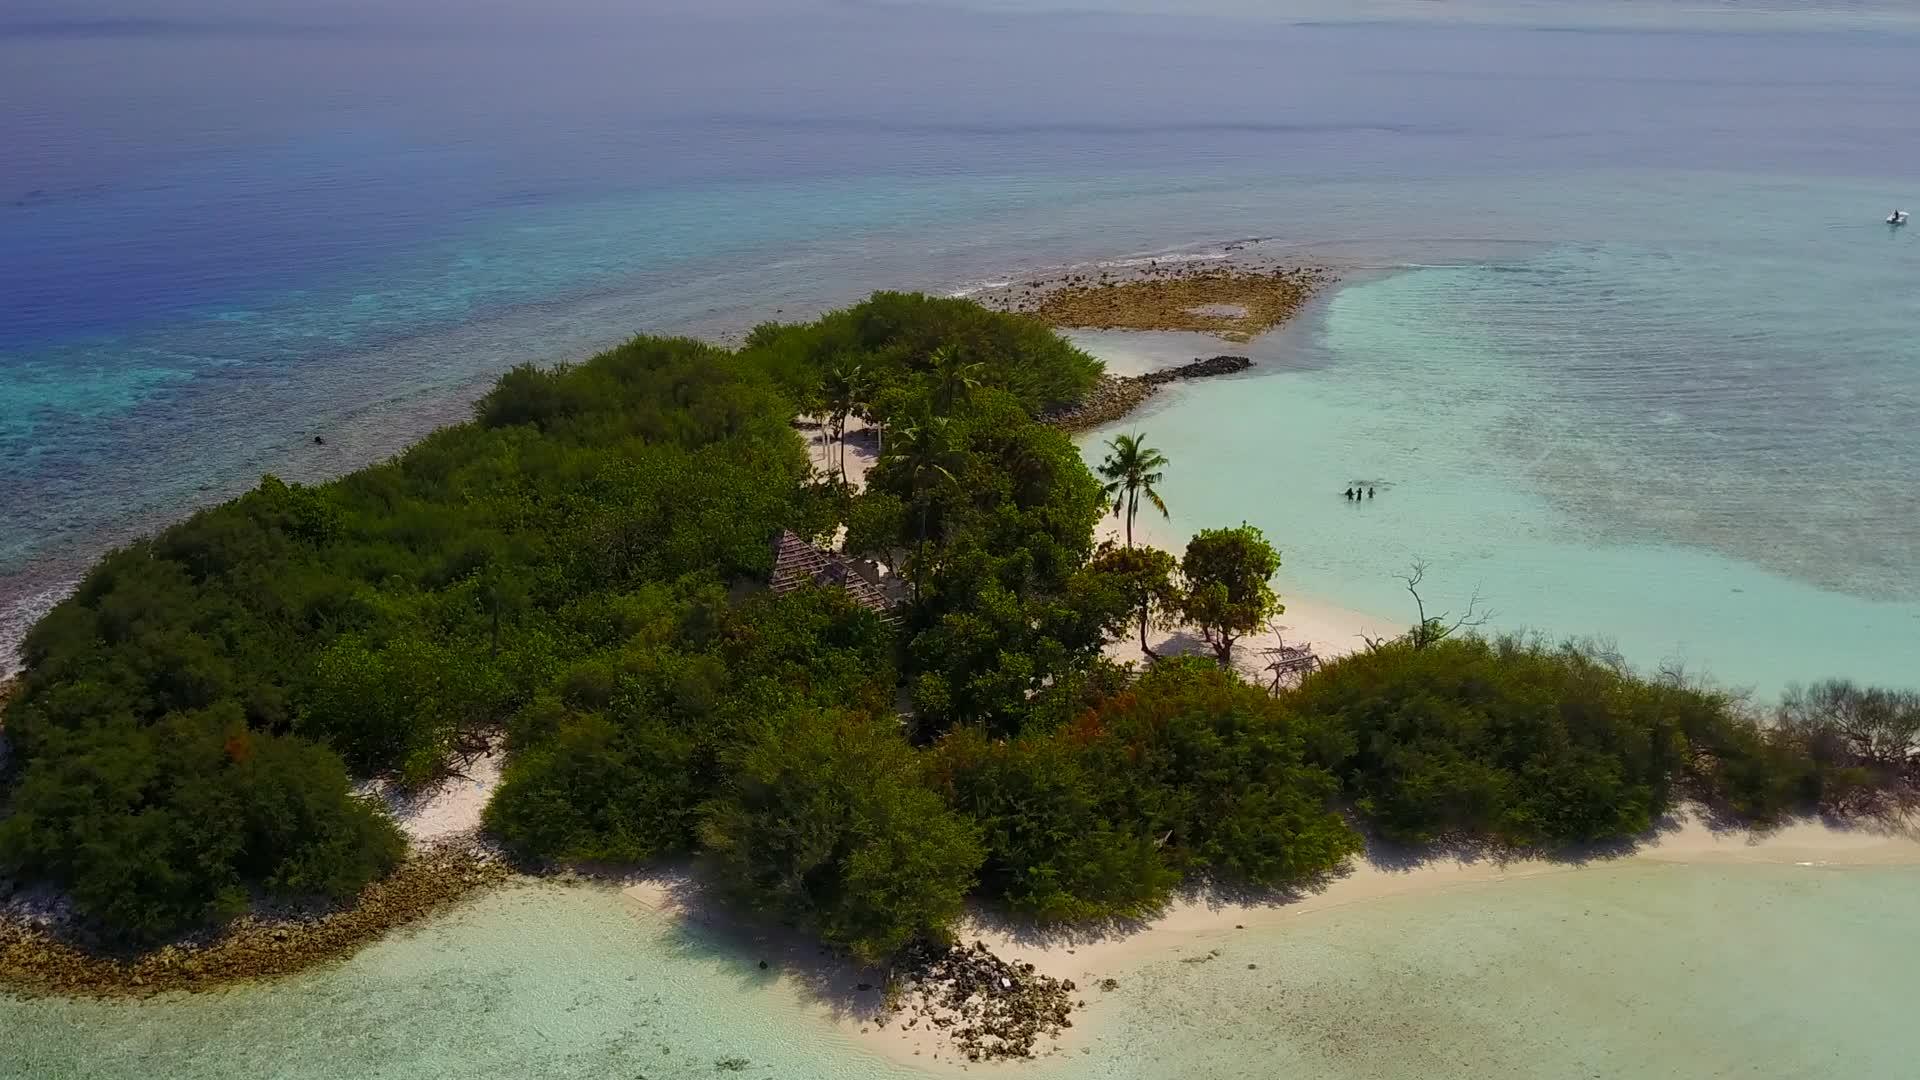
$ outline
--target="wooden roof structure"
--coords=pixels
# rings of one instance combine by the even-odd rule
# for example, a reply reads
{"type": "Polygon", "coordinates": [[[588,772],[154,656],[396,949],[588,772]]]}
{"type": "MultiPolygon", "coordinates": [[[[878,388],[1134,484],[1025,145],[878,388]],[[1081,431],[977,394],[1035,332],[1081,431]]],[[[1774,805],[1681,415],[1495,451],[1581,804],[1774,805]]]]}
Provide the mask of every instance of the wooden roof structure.
{"type": "Polygon", "coordinates": [[[857,602],[875,612],[892,626],[901,620],[895,604],[878,585],[861,572],[854,560],[835,552],[819,548],[789,530],[782,530],[774,540],[774,565],[770,585],[776,595],[784,595],[807,584],[841,587],[857,602]]]}
{"type": "Polygon", "coordinates": [[[1263,668],[1272,675],[1271,689],[1277,693],[1284,681],[1291,676],[1296,681],[1320,667],[1320,660],[1310,646],[1287,646],[1280,640],[1277,625],[1275,630],[1275,646],[1260,650],[1269,662],[1263,668]]]}

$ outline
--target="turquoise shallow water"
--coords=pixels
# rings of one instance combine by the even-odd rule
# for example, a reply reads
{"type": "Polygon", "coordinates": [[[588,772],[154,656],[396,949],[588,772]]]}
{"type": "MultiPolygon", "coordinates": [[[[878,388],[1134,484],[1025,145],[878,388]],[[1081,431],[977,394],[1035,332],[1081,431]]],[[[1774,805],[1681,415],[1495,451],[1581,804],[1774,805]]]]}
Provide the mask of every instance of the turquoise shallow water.
{"type": "MultiPolygon", "coordinates": [[[[1381,616],[1412,621],[1412,605],[1395,576],[1417,558],[1431,564],[1423,596],[1439,610],[1461,610],[1476,587],[1497,616],[1490,628],[1600,639],[1643,668],[1670,662],[1770,698],[1786,683],[1839,675],[1900,685],[1911,680],[1920,643],[1920,369],[1919,244],[1846,214],[1861,192],[1847,184],[1718,187],[1703,180],[1596,199],[1619,240],[1561,240],[1465,263],[1409,269],[1344,285],[1299,324],[1248,348],[1263,364],[1247,377],[1183,386],[1128,422],[1173,459],[1162,491],[1173,509],[1175,533],[1245,519],[1262,526],[1283,552],[1282,588],[1381,616]],[[1697,220],[1733,200],[1750,219],[1735,230],[1697,220]],[[1354,480],[1376,485],[1378,497],[1355,506],[1341,493],[1354,480]]],[[[1097,461],[1102,433],[1082,441],[1097,461]]]]}
{"type": "MultiPolygon", "coordinates": [[[[1920,939],[1909,931],[1920,870],[1632,864],[1399,897],[1301,916],[1270,931],[1221,934],[1186,946],[1185,957],[1219,949],[1218,959],[1190,965],[1174,955],[1116,975],[1122,987],[1100,1001],[1086,1049],[991,1073],[1039,1078],[1295,1078],[1720,1077],[1774,1078],[1900,1076],[1920,1044],[1905,1016],[1920,969],[1920,939]]],[[[134,1004],[0,1001],[0,1076],[29,1078],[422,1077],[693,1077],[713,1075],[851,1080],[915,1075],[917,1070],[882,1058],[823,1020],[824,1006],[755,969],[755,953],[631,910],[611,889],[526,885],[485,897],[422,929],[378,944],[339,965],[273,986],[134,1004]],[[738,1074],[717,1063],[744,1058],[738,1074]]]]}

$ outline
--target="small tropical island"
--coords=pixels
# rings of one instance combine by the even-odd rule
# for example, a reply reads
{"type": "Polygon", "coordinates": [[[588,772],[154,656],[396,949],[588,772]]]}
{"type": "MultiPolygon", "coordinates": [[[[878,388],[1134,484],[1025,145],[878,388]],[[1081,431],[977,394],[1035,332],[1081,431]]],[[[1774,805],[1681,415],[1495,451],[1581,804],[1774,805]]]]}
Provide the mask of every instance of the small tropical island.
{"type": "MultiPolygon", "coordinates": [[[[1811,813],[1851,822],[1904,822],[1920,788],[1920,695],[1825,680],[1766,706],[1671,673],[1647,676],[1592,648],[1477,635],[1471,619],[1427,615],[1345,657],[1248,657],[1284,604],[1273,588],[1285,541],[1232,522],[1199,531],[1180,552],[1152,548],[1134,530],[1178,496],[1148,433],[1112,433],[1091,469],[1067,432],[1105,374],[1042,317],[918,294],[884,293],[806,324],[762,324],[733,351],[695,340],[640,337],[580,364],[510,370],[459,425],[439,430],[396,458],[313,487],[276,480],[107,556],[32,631],[3,715],[11,751],[0,770],[0,987],[19,994],[136,995],[280,975],[340,954],[516,874],[678,862],[741,917],[794,928],[893,980],[888,999],[947,1030],[968,1060],[1032,1054],[1092,992],[955,937],[970,905],[1050,927],[1148,918],[1194,887],[1311,893],[1370,845],[1527,855],[1631,846],[1687,806],[1735,827],[1766,828],[1811,813]],[[477,829],[408,839],[394,805],[505,761],[477,829]],[[1158,647],[1175,628],[1198,649],[1158,647]]],[[[1116,305],[1187,311],[1226,287],[1262,319],[1297,309],[1317,278],[1307,270],[1261,284],[1089,282],[1033,308],[1106,320],[1116,305]]],[[[1230,357],[1204,362],[1192,377],[1240,371],[1230,357]]]]}

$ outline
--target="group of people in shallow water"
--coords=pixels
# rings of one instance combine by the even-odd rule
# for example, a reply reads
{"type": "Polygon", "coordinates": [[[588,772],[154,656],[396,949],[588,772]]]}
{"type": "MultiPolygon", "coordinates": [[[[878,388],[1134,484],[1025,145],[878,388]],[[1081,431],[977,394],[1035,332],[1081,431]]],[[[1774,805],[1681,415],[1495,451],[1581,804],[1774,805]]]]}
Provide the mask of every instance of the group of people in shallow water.
{"type": "Polygon", "coordinates": [[[1344,496],[1348,501],[1359,501],[1363,499],[1370,499],[1374,497],[1375,489],[1370,484],[1363,489],[1360,485],[1352,485],[1345,491],[1344,496]]]}

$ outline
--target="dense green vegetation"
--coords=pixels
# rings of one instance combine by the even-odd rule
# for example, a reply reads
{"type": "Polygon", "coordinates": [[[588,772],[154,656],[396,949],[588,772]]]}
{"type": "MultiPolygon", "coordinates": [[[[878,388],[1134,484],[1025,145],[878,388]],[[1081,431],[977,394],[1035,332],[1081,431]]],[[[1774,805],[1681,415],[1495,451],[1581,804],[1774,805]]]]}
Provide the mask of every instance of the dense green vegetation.
{"type": "Polygon", "coordinates": [[[982,886],[1010,906],[1051,920],[1136,915],[1159,905],[1182,877],[1196,872],[1264,885],[1287,886],[1311,880],[1333,869],[1358,848],[1358,839],[1330,807],[1337,780],[1305,761],[1300,727],[1282,702],[1206,661],[1172,658],[1058,729],[1027,732],[1012,740],[991,740],[971,728],[948,735],[933,749],[931,780],[956,808],[984,824],[988,841],[982,886]]]}
{"type": "Polygon", "coordinates": [[[1766,725],[1726,694],[1671,678],[1639,678],[1617,661],[1574,646],[1553,647],[1517,639],[1446,638],[1428,644],[1418,632],[1335,663],[1308,677],[1288,699],[1320,735],[1312,757],[1338,775],[1357,813],[1391,839],[1417,843],[1448,837],[1479,837],[1514,846],[1549,847],[1631,836],[1645,831],[1686,795],[1746,818],[1768,821],[1812,807],[1839,808],[1899,782],[1892,767],[1874,776],[1862,771],[1863,756],[1835,745],[1820,753],[1812,745],[1834,737],[1835,726],[1814,715],[1766,725]]]}
{"type": "Polygon", "coordinates": [[[866,960],[882,960],[919,934],[945,925],[958,915],[982,856],[976,828],[917,780],[915,755],[891,722],[831,709],[809,709],[779,718],[744,747],[723,793],[708,805],[700,832],[723,884],[744,902],[811,927],[827,941],[847,946],[866,960]]]}
{"type": "Polygon", "coordinates": [[[62,885],[81,911],[128,935],[150,939],[239,910],[252,893],[346,897],[393,866],[404,848],[391,820],[350,792],[349,773],[427,782],[453,758],[503,736],[512,756],[485,823],[506,845],[535,858],[627,861],[696,853],[739,901],[874,960],[949,924],[970,892],[1047,920],[1138,916],[1196,878],[1287,888],[1312,883],[1360,848],[1354,824],[1407,843],[1459,837],[1535,847],[1633,836],[1687,795],[1760,820],[1811,807],[1875,810],[1912,779],[1920,710],[1913,696],[1820,683],[1762,721],[1736,699],[1670,679],[1643,679],[1589,652],[1418,629],[1269,694],[1230,671],[1240,640],[1281,609],[1270,585],[1281,555],[1254,527],[1202,530],[1179,557],[1131,542],[1139,503],[1159,508],[1169,462],[1137,435],[1116,441],[1098,479],[1066,437],[1036,418],[1087,391],[1099,366],[1038,324],[959,301],[886,293],[810,324],[760,326],[737,353],[685,340],[638,339],[578,366],[510,371],[475,408],[473,421],[438,432],[396,459],[314,488],[265,479],[258,489],[107,557],[27,638],[25,678],[4,716],[21,758],[0,815],[0,870],[62,885]],[[844,551],[883,565],[900,606],[883,616],[838,587],[765,588],[781,529],[824,542],[844,525],[844,551]],[[797,412],[818,416],[838,441],[861,419],[880,449],[863,489],[844,483],[845,441],[816,474],[791,423],[797,412]],[[1140,673],[1105,660],[1108,645],[1175,624],[1193,627],[1214,658],[1167,657],[1140,673]],[[1095,523],[1113,511],[1130,526],[1125,544],[1093,545],[1095,523]]]}
{"type": "MultiPolygon", "coordinates": [[[[502,724],[553,736],[545,761],[580,765],[597,741],[645,763],[620,774],[651,773],[655,756],[677,752],[673,734],[640,694],[696,710],[703,671],[693,659],[677,667],[644,654],[650,640],[717,634],[728,582],[768,570],[772,529],[817,530],[826,506],[801,486],[807,467],[781,388],[755,364],[694,341],[640,340],[576,367],[513,370],[476,406],[474,422],[439,431],[396,459],[318,487],[289,486],[269,477],[254,491],[108,556],[27,637],[25,678],[5,717],[23,763],[0,834],[0,864],[65,885],[82,911],[130,933],[157,935],[232,910],[248,889],[347,896],[392,865],[401,847],[390,823],[349,793],[345,768],[423,779],[502,724]],[[572,714],[622,710],[644,722],[618,733],[566,725],[572,714]],[[610,687],[606,701],[568,702],[594,695],[596,674],[610,687]]],[[[608,849],[648,847],[621,835],[619,826],[691,829],[665,791],[631,797],[649,805],[582,811],[602,821],[608,849]]]]}

